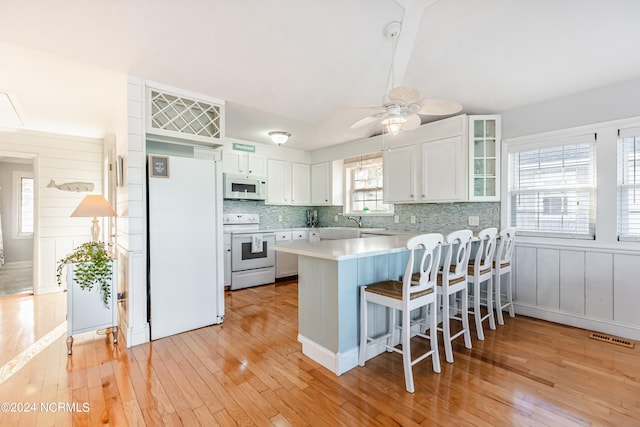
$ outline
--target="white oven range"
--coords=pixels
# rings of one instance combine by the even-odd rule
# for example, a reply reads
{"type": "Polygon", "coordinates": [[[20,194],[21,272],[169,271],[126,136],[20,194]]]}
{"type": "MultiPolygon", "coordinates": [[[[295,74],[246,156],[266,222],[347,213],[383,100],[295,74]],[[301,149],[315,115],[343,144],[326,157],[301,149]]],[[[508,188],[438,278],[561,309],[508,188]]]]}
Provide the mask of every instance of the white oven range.
{"type": "Polygon", "coordinates": [[[226,262],[225,268],[230,268],[230,276],[225,274],[230,282],[230,289],[234,290],[271,283],[275,282],[275,254],[271,246],[275,244],[275,232],[260,232],[259,227],[259,214],[234,214],[223,214],[223,229],[225,240],[230,243],[230,261],[226,262]]]}

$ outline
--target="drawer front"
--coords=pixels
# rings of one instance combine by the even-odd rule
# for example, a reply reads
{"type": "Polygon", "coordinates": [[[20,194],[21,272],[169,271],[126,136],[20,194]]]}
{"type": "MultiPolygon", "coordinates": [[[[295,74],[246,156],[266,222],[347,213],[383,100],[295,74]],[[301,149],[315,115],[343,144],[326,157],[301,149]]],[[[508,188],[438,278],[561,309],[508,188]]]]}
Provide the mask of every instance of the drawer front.
{"type": "Polygon", "coordinates": [[[276,242],[281,241],[288,241],[292,240],[292,232],[288,231],[283,231],[285,232],[277,232],[275,236],[276,240],[276,242]]]}
{"type": "Polygon", "coordinates": [[[300,231],[294,231],[292,234],[292,240],[308,240],[308,233],[306,230],[302,230],[300,231]]]}

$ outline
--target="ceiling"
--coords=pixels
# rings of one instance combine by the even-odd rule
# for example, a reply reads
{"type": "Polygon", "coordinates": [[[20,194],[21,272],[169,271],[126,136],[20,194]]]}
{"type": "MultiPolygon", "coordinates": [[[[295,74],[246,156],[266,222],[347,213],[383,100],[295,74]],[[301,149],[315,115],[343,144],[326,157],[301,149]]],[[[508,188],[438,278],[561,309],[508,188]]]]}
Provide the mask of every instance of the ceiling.
{"type": "MultiPolygon", "coordinates": [[[[389,21],[404,21],[398,44],[395,85],[415,86],[425,97],[457,100],[468,114],[497,113],[555,98],[639,79],[640,2],[633,0],[329,0],[315,2],[294,0],[157,0],[153,1],[101,0],[69,0],[54,2],[2,0],[2,24],[0,28],[0,92],[10,92],[18,102],[27,128],[100,138],[113,129],[119,107],[121,112],[127,74],[226,100],[226,136],[232,138],[268,143],[267,131],[284,130],[292,134],[287,146],[310,151],[380,133],[379,124],[351,131],[350,125],[373,111],[358,107],[380,104],[386,90],[393,43],[382,34],[389,21]]],[[[422,116],[424,123],[438,118],[422,116]]]]}

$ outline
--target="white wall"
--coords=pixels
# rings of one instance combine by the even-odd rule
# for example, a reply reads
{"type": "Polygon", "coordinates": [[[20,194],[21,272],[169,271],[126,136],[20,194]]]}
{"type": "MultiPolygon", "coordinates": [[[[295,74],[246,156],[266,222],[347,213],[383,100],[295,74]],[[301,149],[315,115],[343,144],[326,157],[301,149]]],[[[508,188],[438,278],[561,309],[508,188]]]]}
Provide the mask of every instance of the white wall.
{"type": "Polygon", "coordinates": [[[505,139],[592,124],[633,117],[640,116],[640,79],[621,84],[590,91],[537,104],[525,106],[502,113],[503,121],[503,138],[505,139]]]}
{"type": "Polygon", "coordinates": [[[144,96],[144,79],[129,76],[127,86],[126,131],[117,137],[117,153],[124,156],[125,170],[124,187],[117,190],[117,210],[119,214],[117,248],[120,268],[119,281],[119,291],[126,297],[120,304],[120,323],[128,346],[132,346],[150,341],[147,317],[147,293],[145,223],[144,184],[146,175],[144,116],[145,107],[144,96]]]}
{"type": "Polygon", "coordinates": [[[39,294],[64,290],[56,284],[56,263],[78,245],[90,239],[89,230],[91,223],[89,218],[71,218],[70,215],[86,193],[69,192],[47,187],[51,179],[58,183],[78,181],[94,183],[94,194],[102,193],[102,173],[103,141],[99,139],[84,138],[27,131],[0,132],[0,155],[4,156],[33,159],[33,165],[35,185],[35,208],[37,213],[34,232],[35,245],[34,264],[34,293],[39,294]]]}
{"type": "Polygon", "coordinates": [[[0,211],[2,215],[2,234],[5,262],[7,264],[21,263],[19,265],[30,265],[33,259],[33,238],[17,237],[13,229],[17,230],[17,205],[18,201],[13,199],[15,194],[14,189],[15,184],[13,178],[14,172],[24,172],[33,173],[33,166],[30,164],[7,162],[0,162],[0,211]]]}
{"type": "MultiPolygon", "coordinates": [[[[640,275],[640,242],[618,242],[617,236],[617,133],[620,128],[640,126],[640,80],[511,111],[503,113],[503,134],[507,136],[503,150],[513,145],[589,133],[597,134],[596,152],[597,188],[596,223],[595,240],[583,240],[518,236],[516,240],[514,281],[515,287],[516,311],[522,314],[579,327],[618,335],[636,340],[640,339],[640,312],[636,307],[640,297],[639,279],[640,275]]],[[[501,225],[508,225],[507,170],[508,157],[503,151],[501,225]]]]}

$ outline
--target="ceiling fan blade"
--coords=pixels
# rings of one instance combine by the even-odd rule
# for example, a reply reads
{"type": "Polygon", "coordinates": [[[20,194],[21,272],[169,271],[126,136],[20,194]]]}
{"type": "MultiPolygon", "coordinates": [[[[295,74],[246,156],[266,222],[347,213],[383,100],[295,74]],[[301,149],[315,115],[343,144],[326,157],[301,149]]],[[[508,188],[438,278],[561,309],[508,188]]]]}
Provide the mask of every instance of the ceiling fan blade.
{"type": "Polygon", "coordinates": [[[448,115],[456,113],[462,110],[462,106],[458,103],[454,101],[442,99],[427,99],[420,101],[421,109],[416,113],[423,115],[448,115]]]}
{"type": "Polygon", "coordinates": [[[416,102],[420,97],[420,92],[415,88],[399,86],[391,89],[387,95],[390,101],[401,101],[406,104],[410,104],[416,102]]]}
{"type": "Polygon", "coordinates": [[[416,115],[414,112],[414,114],[410,114],[406,117],[406,121],[405,122],[402,126],[402,130],[404,131],[408,131],[413,130],[417,128],[421,125],[421,120],[417,113],[416,115]]]}
{"type": "Polygon", "coordinates": [[[356,122],[352,125],[351,124],[350,129],[354,129],[362,127],[371,123],[375,121],[385,113],[379,113],[381,114],[371,115],[373,116],[368,116],[356,122]]]}

